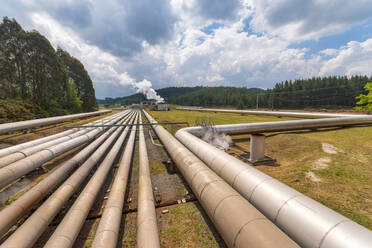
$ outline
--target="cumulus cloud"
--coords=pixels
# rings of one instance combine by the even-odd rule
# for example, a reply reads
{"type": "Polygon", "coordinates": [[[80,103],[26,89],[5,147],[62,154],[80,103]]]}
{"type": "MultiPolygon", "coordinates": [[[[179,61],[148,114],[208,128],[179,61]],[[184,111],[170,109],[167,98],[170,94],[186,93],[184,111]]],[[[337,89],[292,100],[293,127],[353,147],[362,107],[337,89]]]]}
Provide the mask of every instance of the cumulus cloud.
{"type": "Polygon", "coordinates": [[[367,0],[345,1],[306,0],[302,1],[288,0],[234,0],[230,1],[216,0],[145,0],[141,1],[133,0],[124,1],[114,0],[101,1],[95,0],[84,0],[80,1],[64,0],[15,1],[3,0],[0,15],[14,17],[27,29],[37,29],[50,40],[55,47],[60,46],[82,61],[92,78],[96,91],[97,97],[102,98],[107,96],[114,97],[140,92],[151,98],[161,100],[153,89],[169,86],[224,85],[268,88],[280,81],[321,75],[370,74],[371,62],[371,41],[357,42],[350,42],[343,47],[332,47],[311,55],[308,48],[290,48],[295,43],[302,40],[314,39],[343,31],[368,19],[372,12],[367,0]]]}
{"type": "Polygon", "coordinates": [[[371,69],[372,61],[372,39],[369,39],[363,42],[358,42],[354,41],[350,42],[346,46],[339,49],[334,52],[334,57],[331,59],[325,62],[320,71],[320,75],[371,75],[372,73],[371,69]]]}
{"type": "Polygon", "coordinates": [[[270,33],[279,36],[284,39],[295,41],[311,39],[317,39],[321,37],[342,32],[349,29],[354,25],[362,23],[372,17],[372,3],[368,0],[319,0],[315,1],[311,0],[251,0],[248,5],[255,10],[251,24],[255,31],[259,32],[270,33]]]}

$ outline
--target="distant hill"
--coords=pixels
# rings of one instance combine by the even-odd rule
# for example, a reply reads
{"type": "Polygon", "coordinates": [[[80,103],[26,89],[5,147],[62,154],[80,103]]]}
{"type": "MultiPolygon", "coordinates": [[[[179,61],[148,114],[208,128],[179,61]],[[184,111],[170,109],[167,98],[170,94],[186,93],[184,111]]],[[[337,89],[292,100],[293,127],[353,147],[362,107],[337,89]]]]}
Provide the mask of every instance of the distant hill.
{"type": "MultiPolygon", "coordinates": [[[[256,93],[264,90],[257,88],[249,89],[245,88],[231,87],[207,87],[198,86],[194,87],[169,87],[156,90],[157,93],[166,100],[166,102],[173,104],[188,105],[193,105],[197,106],[202,105],[233,105],[237,104],[238,98],[244,95],[256,93]]],[[[99,104],[117,104],[128,105],[134,103],[139,103],[142,101],[146,100],[145,96],[139,93],[124,97],[114,98],[97,99],[99,104]]]]}
{"type": "MultiPolygon", "coordinates": [[[[350,108],[355,107],[357,100],[355,98],[361,94],[366,94],[364,87],[368,81],[372,81],[372,77],[360,75],[350,77],[346,76],[338,76],[316,77],[276,83],[274,87],[270,89],[227,87],[170,87],[157,90],[157,93],[169,103],[173,104],[193,106],[231,106],[239,109],[248,108],[254,108],[258,105],[261,108],[273,108],[277,109],[282,108],[298,109],[309,108],[350,108]]],[[[119,98],[107,98],[104,100],[98,100],[100,104],[121,104],[125,105],[142,102],[146,98],[141,94],[135,94],[130,96],[119,98]]]]}

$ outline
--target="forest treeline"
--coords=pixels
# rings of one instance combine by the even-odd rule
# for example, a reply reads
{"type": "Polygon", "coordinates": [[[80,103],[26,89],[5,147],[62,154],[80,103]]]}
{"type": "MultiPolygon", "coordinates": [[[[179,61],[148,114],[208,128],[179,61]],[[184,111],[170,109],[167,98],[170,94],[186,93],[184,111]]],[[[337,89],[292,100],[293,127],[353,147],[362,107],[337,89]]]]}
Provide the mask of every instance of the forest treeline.
{"type": "Polygon", "coordinates": [[[55,50],[49,41],[37,31],[25,31],[15,19],[10,19],[4,16],[3,21],[0,25],[0,100],[0,114],[3,119],[5,114],[12,115],[10,108],[15,107],[9,105],[19,102],[19,104],[28,103],[23,106],[38,109],[36,117],[50,116],[89,111],[93,111],[98,107],[92,82],[82,63],[67,52],[59,48],[55,50]]]}
{"type": "MultiPolygon", "coordinates": [[[[218,87],[170,87],[157,90],[157,93],[164,98],[169,103],[174,104],[196,106],[231,106],[242,109],[259,107],[260,108],[294,108],[294,109],[311,107],[318,108],[322,107],[329,108],[350,108],[355,107],[357,101],[355,98],[361,94],[366,94],[364,87],[367,82],[372,80],[372,78],[365,76],[354,76],[350,77],[344,76],[329,76],[327,77],[315,77],[308,79],[281,82],[276,84],[273,88],[264,90],[256,88],[218,87]]],[[[98,101],[103,104],[120,104],[125,105],[142,102],[146,98],[141,94],[135,94],[127,97],[117,98],[108,98],[98,101]]]]}

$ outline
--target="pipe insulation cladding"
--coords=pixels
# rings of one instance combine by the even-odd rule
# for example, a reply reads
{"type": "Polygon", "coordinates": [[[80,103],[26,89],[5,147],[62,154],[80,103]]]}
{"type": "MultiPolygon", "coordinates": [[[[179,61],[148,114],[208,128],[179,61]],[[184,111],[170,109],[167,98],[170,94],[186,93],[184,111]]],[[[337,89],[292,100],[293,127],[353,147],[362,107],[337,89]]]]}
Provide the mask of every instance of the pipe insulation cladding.
{"type": "MultiPolygon", "coordinates": [[[[39,201],[60,182],[69,176],[65,170],[71,170],[76,167],[83,161],[93,152],[93,153],[62,185],[33,213],[0,247],[31,247],[53,219],[84,181],[91,171],[101,159],[110,146],[120,133],[123,128],[112,127],[106,132],[76,155],[60,167],[52,174],[38,184],[16,201],[0,212],[0,230],[2,234],[6,232],[16,220],[26,213],[33,205],[39,201]],[[52,186],[48,191],[47,186],[52,186]],[[54,178],[58,183],[53,182],[54,178]]],[[[119,123],[127,123],[131,115],[119,123]]]]}
{"type": "Polygon", "coordinates": [[[108,130],[81,151],[70,159],[64,163],[39,183],[26,192],[16,200],[9,205],[7,207],[0,211],[0,237],[8,231],[10,227],[16,223],[23,215],[29,212],[31,208],[35,205],[44,197],[54,189],[58,185],[64,181],[70,174],[70,173],[86,160],[111,134],[111,133],[115,131],[117,127],[115,127],[108,130]]]}
{"type": "MultiPolygon", "coordinates": [[[[183,144],[244,197],[302,247],[315,248],[357,248],[366,248],[372,246],[372,232],[360,225],[341,215],[284,184],[226,153],[205,142],[194,135],[200,133],[202,127],[192,127],[178,130],[175,136],[183,144]]],[[[296,130],[309,128],[326,127],[372,123],[372,116],[359,115],[324,119],[262,123],[223,125],[218,125],[214,127],[217,131],[229,133],[258,133],[288,130],[296,130]]]]}
{"type": "MultiPolygon", "coordinates": [[[[160,248],[160,242],[157,224],[157,218],[155,208],[155,203],[152,185],[151,180],[149,163],[145,139],[142,125],[139,128],[139,168],[138,191],[138,199],[137,222],[137,248],[160,248]]],[[[140,115],[140,124],[142,124],[142,117],[140,115]]]]}
{"type": "MultiPolygon", "coordinates": [[[[153,125],[153,128],[182,174],[201,204],[203,208],[215,225],[228,247],[257,247],[261,248],[268,247],[283,247],[287,248],[299,246],[287,236],[277,227],[254,207],[235,190],[217,175],[167,131],[159,125],[153,125]]],[[[144,113],[150,123],[157,123],[145,110],[144,113]]]]}
{"type": "MultiPolygon", "coordinates": [[[[72,247],[83,225],[91,207],[92,207],[97,196],[103,185],[122,146],[126,137],[130,127],[126,126],[124,130],[117,140],[96,171],[84,188],[72,206],[66,214],[63,219],[47,242],[44,247],[48,248],[61,247],[72,247]]],[[[117,130],[122,131],[122,127],[121,127],[117,130]]],[[[132,116],[130,123],[134,120],[132,116]]]]}
{"type": "Polygon", "coordinates": [[[5,133],[6,133],[17,130],[25,129],[33,127],[52,124],[64,121],[82,118],[100,115],[107,113],[112,111],[110,110],[102,110],[100,111],[92,112],[77,114],[46,118],[31,120],[16,122],[10,123],[0,124],[0,134],[5,133]]]}
{"type": "MultiPolygon", "coordinates": [[[[117,247],[117,244],[119,235],[120,225],[122,222],[122,214],[124,205],[125,197],[129,175],[130,167],[135,144],[136,130],[136,126],[132,126],[130,135],[124,150],[121,160],[120,160],[118,169],[112,185],[110,191],[108,199],[106,203],[92,244],[92,248],[112,248],[117,247]]],[[[134,122],[137,123],[137,116],[134,122]]],[[[138,112],[135,113],[138,115],[138,112]]]]}
{"type": "MultiPolygon", "coordinates": [[[[44,163],[58,156],[63,153],[79,146],[91,140],[101,133],[106,129],[102,127],[98,127],[87,133],[83,135],[53,146],[45,148],[44,149],[29,156],[23,159],[19,160],[0,169],[0,189],[4,187],[19,178],[25,175],[29,172],[39,167],[44,163]]],[[[117,122],[117,119],[108,122],[113,124],[117,122]]]]}
{"type": "MultiPolygon", "coordinates": [[[[29,147],[16,151],[11,154],[4,156],[0,158],[0,168],[4,167],[10,164],[22,159],[51,146],[59,144],[72,139],[83,135],[93,130],[95,128],[83,128],[80,130],[77,128],[65,131],[63,136],[53,139],[47,141],[40,144],[35,144],[31,147],[29,147]]],[[[83,126],[92,125],[99,123],[106,124],[116,117],[111,115],[110,117],[97,121],[83,125],[83,126]]]]}

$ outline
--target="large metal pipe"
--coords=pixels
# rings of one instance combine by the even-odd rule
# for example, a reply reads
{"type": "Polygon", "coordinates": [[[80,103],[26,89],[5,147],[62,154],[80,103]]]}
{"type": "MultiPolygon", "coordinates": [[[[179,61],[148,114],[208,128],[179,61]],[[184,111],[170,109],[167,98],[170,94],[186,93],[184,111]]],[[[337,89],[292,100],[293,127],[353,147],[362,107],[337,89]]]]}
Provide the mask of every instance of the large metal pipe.
{"type": "Polygon", "coordinates": [[[317,118],[327,118],[346,117],[361,116],[363,115],[353,114],[346,114],[324,113],[314,112],[308,113],[310,112],[296,112],[274,111],[265,111],[243,110],[236,110],[224,109],[202,108],[184,107],[180,107],[176,109],[179,110],[189,110],[191,111],[210,112],[235,113],[242,114],[257,115],[272,116],[283,117],[304,118],[310,118],[308,119],[317,118]]]}
{"type": "MultiPolygon", "coordinates": [[[[111,135],[93,154],[77,171],[70,176],[68,180],[63,183],[22,225],[3,243],[1,247],[31,247],[45,230],[56,215],[64,205],[84,181],[94,167],[105,153],[110,146],[121,132],[123,127],[113,128],[114,130],[111,135]]],[[[125,132],[123,132],[108,155],[105,160],[108,160],[109,156],[116,155],[112,152],[115,147],[117,150],[119,143],[117,142],[122,142],[125,137],[125,132]]],[[[128,122],[128,119],[124,121],[124,123],[128,122]]],[[[81,201],[81,197],[77,198],[81,201]]],[[[89,194],[84,196],[89,197],[89,194]]]]}
{"type": "MultiPolygon", "coordinates": [[[[334,247],[370,247],[372,243],[372,232],[343,216],[315,201],[241,161],[203,141],[190,133],[200,134],[201,127],[180,129],[176,134],[177,139],[181,142],[243,196],[267,217],[277,225],[302,247],[319,247],[323,248],[334,247]]],[[[371,123],[372,116],[360,116],[358,117],[347,117],[313,120],[292,121],[271,123],[241,124],[216,126],[216,130],[228,133],[257,133],[287,130],[295,130],[308,128],[327,127],[342,125],[349,125],[365,123],[371,123]]]]}
{"type": "Polygon", "coordinates": [[[54,117],[46,118],[31,120],[16,122],[10,123],[0,124],[0,134],[9,132],[17,130],[30,128],[39,126],[52,124],[64,121],[76,119],[93,116],[104,114],[112,111],[110,110],[100,110],[102,111],[97,111],[93,112],[77,114],[69,115],[54,117]]]}
{"type": "MultiPolygon", "coordinates": [[[[35,205],[49,193],[58,185],[66,179],[74,169],[75,169],[81,164],[108,138],[118,127],[112,127],[98,138],[69,160],[65,162],[48,176],[25,193],[0,212],[0,237],[8,231],[10,227],[14,225],[23,215],[29,212],[31,208],[35,205]]],[[[96,151],[90,160],[93,162],[86,162],[93,166],[96,159],[100,151],[96,151]]],[[[123,120],[124,123],[129,116],[123,120]]],[[[102,148],[99,149],[103,152],[102,148]]]]}
{"type": "MultiPolygon", "coordinates": [[[[353,125],[370,124],[372,123],[372,116],[368,115],[359,115],[361,116],[345,117],[328,118],[309,120],[303,120],[283,121],[273,122],[251,123],[221,125],[214,126],[216,131],[225,133],[230,134],[240,134],[259,133],[272,132],[283,131],[300,130],[318,128],[338,127],[353,126],[353,125]]],[[[203,128],[199,126],[194,127],[188,127],[181,130],[186,131],[195,135],[199,135],[203,132],[203,128]]]]}
{"type": "MultiPolygon", "coordinates": [[[[0,152],[0,158],[8,155],[21,150],[38,145],[49,141],[52,140],[60,138],[75,132],[79,130],[78,128],[71,129],[61,132],[51,135],[41,138],[37,139],[27,142],[16,145],[1,149],[0,152]]],[[[121,113],[117,113],[104,118],[106,121],[106,119],[115,118],[116,116],[120,114],[121,113]]],[[[102,120],[98,120],[92,123],[98,123],[103,120],[102,118],[102,120]]]]}
{"type": "MultiPolygon", "coordinates": [[[[23,159],[27,157],[48,147],[59,144],[72,139],[83,135],[94,129],[95,128],[84,128],[80,131],[79,128],[74,128],[74,129],[63,132],[65,134],[61,137],[59,137],[37,145],[20,150],[8,155],[4,156],[0,158],[0,168],[4,167],[19,160],[23,159]]],[[[111,117],[112,116],[109,117],[101,120],[86,124],[84,125],[93,125],[96,123],[100,123],[104,124],[110,121],[115,118],[115,116],[111,117]]]]}
{"type": "MultiPolygon", "coordinates": [[[[119,235],[120,224],[122,223],[122,214],[127,185],[131,163],[132,156],[134,148],[136,132],[136,126],[133,126],[122,157],[115,178],[111,187],[109,197],[103,211],[102,217],[100,220],[93,242],[92,247],[95,248],[112,248],[117,247],[117,243],[119,235]]],[[[136,117],[135,123],[137,123],[137,119],[136,117]]],[[[140,157],[141,160],[141,154],[140,157]]]]}
{"type": "MultiPolygon", "coordinates": [[[[228,185],[225,181],[218,176],[160,125],[155,125],[153,128],[182,174],[208,215],[215,225],[225,242],[230,247],[299,247],[278,228],[265,217],[247,201],[235,190],[228,185]]],[[[157,123],[148,113],[144,112],[151,123],[157,123]]]]}
{"type": "Polygon", "coordinates": [[[119,152],[122,145],[129,130],[129,126],[127,126],[103,161],[76,200],[61,222],[44,247],[72,247],[77,236],[80,230],[83,225],[91,207],[93,204],[108,174],[111,169],[116,157],[119,152]]]}
{"type": "MultiPolygon", "coordinates": [[[[103,132],[105,128],[99,127],[83,135],[67,141],[44,149],[30,156],[6,166],[7,167],[0,168],[0,189],[17,179],[40,166],[44,163],[52,159],[65,152],[81,145],[91,140],[99,134],[103,132]]],[[[110,122],[114,123],[113,121],[110,122]]]]}
{"type": "MultiPolygon", "coordinates": [[[[157,224],[157,218],[155,208],[155,203],[154,199],[150,173],[149,163],[146,145],[145,138],[143,130],[143,126],[139,126],[139,173],[138,190],[137,225],[137,240],[136,238],[138,248],[155,248],[160,247],[160,242],[157,224]]],[[[140,123],[142,123],[142,119],[140,116],[140,123]]]]}

